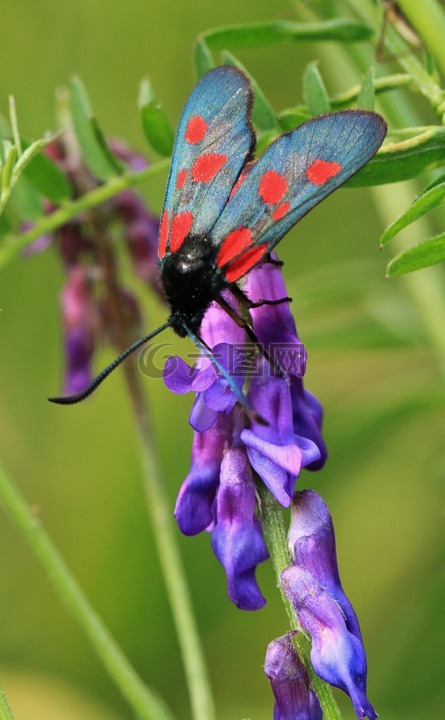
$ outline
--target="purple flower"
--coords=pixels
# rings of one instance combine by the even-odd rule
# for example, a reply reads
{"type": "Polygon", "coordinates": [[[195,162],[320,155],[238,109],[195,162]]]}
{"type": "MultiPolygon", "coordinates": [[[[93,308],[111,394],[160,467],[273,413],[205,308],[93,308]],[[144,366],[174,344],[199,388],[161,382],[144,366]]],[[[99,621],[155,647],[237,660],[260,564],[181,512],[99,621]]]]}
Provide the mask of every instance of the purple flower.
{"type": "Polygon", "coordinates": [[[291,634],[287,634],[273,641],[268,645],[264,669],[270,682],[275,699],[273,720],[322,720],[322,714],[318,699],[310,688],[307,672],[296,652],[291,639],[291,634]]]}
{"type": "MultiPolygon", "coordinates": [[[[181,358],[174,356],[168,359],[165,366],[163,375],[165,384],[171,391],[181,394],[191,391],[197,393],[189,421],[192,427],[199,432],[203,432],[209,429],[215,422],[219,413],[223,412],[227,414],[232,411],[236,403],[236,396],[225,378],[221,377],[210,360],[201,354],[193,367],[188,366],[181,358]]],[[[245,376],[236,372],[237,359],[232,349],[245,341],[245,333],[215,301],[210,307],[206,314],[201,327],[201,336],[227,371],[235,369],[236,376],[233,380],[241,387],[245,376]]],[[[229,294],[225,299],[233,303],[229,294]]]]}
{"type": "Polygon", "coordinates": [[[327,506],[322,497],[312,490],[306,490],[296,493],[293,500],[288,538],[290,554],[294,564],[306,568],[317,582],[333,597],[340,607],[344,615],[347,629],[361,641],[362,639],[358,620],[354,610],[341,585],[337,562],[334,530],[331,516],[327,506]]]}
{"type": "Polygon", "coordinates": [[[353,704],[357,717],[361,720],[365,717],[375,720],[378,716],[366,696],[366,676],[367,672],[365,652],[361,640],[348,630],[342,610],[334,598],[323,588],[306,568],[295,565],[285,569],[281,576],[282,586],[297,614],[302,626],[312,637],[311,659],[315,672],[325,681],[341,689],[349,695],[353,704]]]}
{"type": "MultiPolygon", "coordinates": [[[[113,243],[109,241],[111,235],[116,235],[116,222],[119,226],[119,233],[126,240],[127,248],[136,275],[161,295],[158,279],[157,250],[158,218],[152,215],[136,193],[126,190],[95,210],[88,222],[81,216],[65,224],[53,235],[46,235],[36,240],[27,250],[28,255],[42,251],[51,243],[56,246],[67,276],[66,284],[61,296],[62,311],[65,334],[64,344],[66,363],[64,393],[74,394],[85,389],[92,379],[91,365],[95,348],[103,338],[114,345],[120,353],[122,347],[121,332],[115,330],[120,324],[129,329],[129,342],[139,324],[140,314],[137,300],[130,292],[116,283],[103,282],[113,275],[115,261],[113,243]],[[107,248],[106,252],[99,252],[100,247],[107,248]],[[115,310],[119,305],[119,317],[115,310]]],[[[45,152],[66,176],[72,188],[72,196],[78,197],[97,186],[97,181],[82,163],[80,155],[72,150],[72,145],[61,138],[46,147],[45,152]]],[[[110,144],[119,158],[124,161],[135,171],[143,169],[147,164],[144,158],[121,143],[111,141],[110,144]]],[[[45,211],[48,215],[56,209],[53,203],[45,201],[45,211]]]]}
{"type": "Polygon", "coordinates": [[[65,355],[66,361],[64,391],[68,394],[74,394],[88,385],[92,378],[91,365],[95,344],[95,338],[97,326],[99,319],[92,292],[91,282],[86,269],[81,267],[74,267],[69,270],[66,284],[61,296],[62,316],[63,316],[65,355]]]}
{"type": "MultiPolygon", "coordinates": [[[[227,572],[229,597],[242,609],[260,608],[264,602],[255,579],[255,568],[267,555],[256,512],[257,503],[252,477],[253,469],[283,506],[289,507],[301,468],[321,466],[327,456],[321,432],[322,411],[317,400],[303,389],[300,375],[304,372],[305,354],[298,337],[288,301],[275,305],[265,305],[251,310],[253,328],[266,353],[261,355],[253,344],[246,345],[246,332],[214,301],[206,313],[199,331],[203,339],[234,383],[229,383],[206,355],[200,354],[192,367],[178,357],[169,358],[164,369],[164,381],[169,389],[177,393],[195,392],[196,396],[189,420],[195,432],[192,467],[181,490],[175,513],[181,530],[189,535],[211,528],[213,548],[227,572]],[[238,404],[233,384],[242,389],[248,380],[247,396],[255,412],[246,417],[238,404]],[[218,421],[224,425],[224,461],[220,444],[214,440],[214,431],[218,437],[218,421]],[[266,356],[274,348],[283,351],[270,361],[266,356]],[[229,423],[220,420],[225,415],[229,423]]],[[[283,300],[286,294],[280,268],[275,263],[265,263],[249,272],[244,289],[252,302],[283,300]]],[[[239,315],[242,311],[230,290],[225,290],[224,298],[239,315]]]]}
{"type": "Polygon", "coordinates": [[[212,535],[212,548],[226,571],[229,597],[241,610],[258,610],[266,603],[260,591],[255,578],[256,566],[269,557],[262,535],[260,523],[255,515],[256,495],[251,470],[245,451],[241,448],[232,448],[226,452],[222,461],[219,485],[216,504],[216,522],[212,535]]]}
{"type": "Polygon", "coordinates": [[[220,478],[220,469],[224,451],[231,440],[231,418],[221,412],[213,426],[203,433],[194,433],[191,468],[179,492],[174,513],[180,529],[185,535],[194,535],[209,528],[213,522],[213,506],[220,478]]]}
{"type": "Polygon", "coordinates": [[[271,376],[269,364],[266,360],[262,364],[263,374],[251,381],[248,397],[251,403],[261,418],[269,424],[253,419],[250,427],[241,431],[241,440],[246,445],[249,458],[252,466],[279,502],[286,507],[290,505],[295,485],[295,481],[300,472],[301,468],[319,459],[321,453],[313,440],[294,434],[292,401],[287,378],[271,376]]]}
{"type": "MultiPolygon", "coordinates": [[[[302,378],[305,372],[307,357],[306,351],[299,339],[294,319],[292,315],[289,302],[283,302],[276,305],[263,305],[250,311],[254,331],[262,344],[273,356],[276,361],[287,373],[290,383],[290,389],[293,417],[293,429],[295,434],[308,439],[315,443],[319,449],[319,457],[308,464],[306,469],[317,470],[324,465],[327,456],[326,447],[321,432],[323,413],[321,404],[310,392],[304,389],[302,378]]],[[[276,264],[277,256],[272,252],[272,258],[275,262],[262,264],[253,269],[246,277],[245,291],[252,302],[260,302],[264,300],[275,301],[288,297],[280,266],[276,264]]]]}

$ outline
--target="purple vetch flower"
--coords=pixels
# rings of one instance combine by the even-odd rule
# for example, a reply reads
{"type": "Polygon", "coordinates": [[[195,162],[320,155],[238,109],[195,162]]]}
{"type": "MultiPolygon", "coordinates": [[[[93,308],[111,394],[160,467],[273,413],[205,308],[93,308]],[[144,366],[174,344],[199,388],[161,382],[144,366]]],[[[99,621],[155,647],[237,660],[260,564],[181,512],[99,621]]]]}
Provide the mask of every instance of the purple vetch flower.
{"type": "Polygon", "coordinates": [[[357,717],[361,720],[365,717],[375,720],[378,716],[366,696],[366,677],[367,673],[365,652],[361,640],[351,633],[347,628],[344,615],[336,600],[323,588],[306,568],[295,565],[285,569],[281,576],[282,587],[297,613],[300,623],[312,638],[311,659],[315,672],[325,681],[341,689],[349,695],[353,704],[357,717]]]}
{"type": "MultiPolygon", "coordinates": [[[[192,391],[197,394],[190,416],[190,423],[196,432],[204,432],[212,426],[221,412],[230,413],[236,404],[236,396],[226,379],[220,376],[209,358],[201,354],[193,367],[188,366],[180,357],[173,356],[167,360],[163,375],[165,384],[171,391],[181,394],[192,391]]],[[[201,327],[201,336],[227,371],[236,368],[238,362],[233,348],[243,344],[245,340],[245,333],[215,301],[207,311],[201,327]]],[[[244,374],[235,372],[234,381],[241,387],[244,380],[244,374]]],[[[227,301],[233,303],[231,298],[227,293],[225,297],[227,301]]]]}
{"type": "MultiPolygon", "coordinates": [[[[67,275],[66,284],[61,296],[63,322],[65,333],[66,374],[64,393],[74,394],[84,389],[92,379],[91,364],[95,347],[104,339],[121,351],[124,339],[121,325],[128,333],[129,344],[132,339],[132,331],[139,326],[140,316],[138,303],[134,295],[118,283],[116,271],[115,283],[106,282],[114,272],[116,258],[110,238],[117,235],[123,237],[136,275],[161,295],[158,277],[157,250],[158,218],[150,213],[139,196],[133,190],[126,190],[92,211],[87,222],[80,216],[63,225],[53,234],[38,239],[26,250],[29,255],[44,250],[50,243],[56,247],[67,275]]],[[[81,156],[64,137],[54,141],[45,148],[45,152],[64,174],[71,185],[72,197],[79,197],[98,185],[98,181],[83,164],[81,156]]],[[[110,142],[117,156],[137,172],[147,166],[146,160],[120,142],[110,142]]],[[[57,208],[52,202],[45,201],[44,209],[48,215],[57,208]]]]}
{"type": "MultiPolygon", "coordinates": [[[[319,458],[309,463],[306,467],[311,470],[318,470],[324,465],[327,455],[326,448],[321,431],[323,415],[322,407],[317,398],[304,388],[302,378],[305,372],[307,357],[306,351],[299,339],[294,318],[291,311],[289,302],[283,302],[276,305],[263,305],[250,311],[254,331],[264,347],[269,349],[275,360],[287,373],[289,379],[293,416],[293,428],[295,434],[309,439],[316,444],[320,452],[319,458]]],[[[280,266],[276,263],[277,259],[276,253],[272,253],[273,262],[260,264],[246,276],[245,290],[251,302],[272,301],[280,300],[287,297],[287,292],[280,266]]]]}
{"type": "Polygon", "coordinates": [[[268,645],[264,669],[271,685],[275,700],[273,720],[322,720],[322,712],[317,698],[310,687],[308,674],[292,643],[291,634],[287,634],[273,641],[268,645]]]}
{"type": "Polygon", "coordinates": [[[344,615],[347,629],[362,642],[362,638],[357,617],[355,612],[341,585],[338,568],[334,530],[331,515],[325,502],[319,494],[312,490],[304,490],[294,494],[291,515],[291,519],[288,537],[289,551],[294,564],[306,568],[317,582],[333,597],[340,607],[344,615]]]}
{"type": "Polygon", "coordinates": [[[239,608],[245,610],[258,610],[266,603],[255,579],[256,566],[269,558],[263,538],[260,524],[255,514],[256,496],[251,470],[244,448],[231,448],[225,454],[222,461],[216,504],[216,522],[212,534],[212,549],[226,571],[229,598],[239,608]]]}
{"type": "Polygon", "coordinates": [[[69,270],[66,284],[61,295],[62,316],[64,331],[65,356],[66,360],[64,391],[68,394],[74,394],[88,385],[92,378],[91,364],[95,345],[95,339],[99,318],[94,298],[92,293],[91,280],[86,269],[82,267],[74,267],[69,270]]]}
{"type": "Polygon", "coordinates": [[[221,412],[213,426],[204,432],[200,433],[195,432],[192,451],[192,461],[190,471],[181,487],[176,503],[174,514],[181,532],[187,535],[194,535],[209,528],[213,523],[213,507],[219,482],[221,464],[224,451],[232,440],[232,429],[231,417],[221,412]]]}
{"type": "Polygon", "coordinates": [[[319,459],[321,452],[313,440],[294,434],[292,402],[287,378],[271,376],[269,363],[265,360],[261,362],[262,372],[259,377],[252,378],[248,395],[250,402],[257,412],[268,424],[254,419],[249,427],[241,431],[241,440],[246,445],[249,458],[252,466],[275,497],[285,508],[291,504],[296,478],[302,468],[319,459]]]}
{"type": "MultiPolygon", "coordinates": [[[[223,377],[207,355],[200,354],[192,368],[178,357],[169,358],[164,369],[164,381],[169,389],[177,393],[195,392],[196,396],[189,420],[195,431],[192,466],[180,493],[175,512],[180,529],[187,534],[194,534],[204,529],[212,531],[212,547],[227,571],[229,596],[238,607],[246,609],[261,607],[264,601],[255,580],[255,567],[267,555],[256,510],[257,502],[252,477],[253,469],[283,506],[289,507],[294,492],[296,479],[303,467],[320,467],[327,456],[321,433],[322,412],[318,401],[303,389],[300,375],[304,372],[305,354],[297,335],[288,302],[251,309],[253,329],[264,348],[273,358],[272,363],[252,345],[246,344],[246,332],[214,301],[205,314],[200,330],[201,336],[235,384],[245,392],[255,412],[246,416],[239,404],[232,384],[223,377]],[[216,442],[220,429],[220,422],[224,427],[224,443],[216,442]],[[276,347],[285,353],[274,357],[272,349],[276,347]]],[[[265,263],[250,272],[246,279],[245,292],[253,302],[282,300],[287,296],[278,264],[265,263]]],[[[223,297],[239,315],[243,313],[229,288],[223,297]]]]}

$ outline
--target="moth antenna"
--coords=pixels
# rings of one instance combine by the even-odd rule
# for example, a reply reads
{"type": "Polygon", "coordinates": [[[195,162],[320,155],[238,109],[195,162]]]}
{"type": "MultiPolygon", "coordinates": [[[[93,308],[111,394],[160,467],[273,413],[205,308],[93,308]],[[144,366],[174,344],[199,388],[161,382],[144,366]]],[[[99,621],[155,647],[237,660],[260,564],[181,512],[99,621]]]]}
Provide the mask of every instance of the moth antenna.
{"type": "Polygon", "coordinates": [[[167,328],[171,326],[170,320],[169,320],[154,331],[133,343],[95,377],[85,389],[75,394],[69,396],[53,397],[48,398],[49,401],[61,405],[71,405],[82,401],[92,394],[103,381],[131,354],[147,342],[167,328]]]}
{"type": "Polygon", "coordinates": [[[245,410],[249,417],[263,425],[268,425],[268,423],[253,407],[245,395],[216,357],[205,342],[186,325],[183,322],[183,326],[189,336],[194,343],[213,364],[228,383],[235,394],[238,400],[245,410]]]}

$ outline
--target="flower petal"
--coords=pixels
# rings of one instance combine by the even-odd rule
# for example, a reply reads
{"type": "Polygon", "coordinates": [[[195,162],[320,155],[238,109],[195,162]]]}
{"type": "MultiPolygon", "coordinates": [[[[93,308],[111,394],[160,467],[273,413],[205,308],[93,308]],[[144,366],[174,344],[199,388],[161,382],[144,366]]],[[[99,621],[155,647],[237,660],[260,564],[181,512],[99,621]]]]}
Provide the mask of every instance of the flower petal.
{"type": "Polygon", "coordinates": [[[239,448],[226,451],[221,467],[220,484],[218,491],[216,507],[216,523],[212,535],[212,548],[226,571],[229,598],[242,610],[255,610],[261,608],[265,602],[255,579],[256,565],[269,557],[262,535],[261,527],[255,515],[256,496],[249,464],[244,450],[239,448]]]}

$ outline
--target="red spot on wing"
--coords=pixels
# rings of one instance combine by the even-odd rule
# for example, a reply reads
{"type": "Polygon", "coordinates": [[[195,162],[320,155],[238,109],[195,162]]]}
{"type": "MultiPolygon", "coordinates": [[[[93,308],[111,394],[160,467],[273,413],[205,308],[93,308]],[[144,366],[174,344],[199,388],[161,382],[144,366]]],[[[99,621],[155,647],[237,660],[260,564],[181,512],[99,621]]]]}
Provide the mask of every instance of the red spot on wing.
{"type": "Polygon", "coordinates": [[[170,239],[170,251],[175,252],[179,249],[189,232],[193,223],[193,215],[190,211],[186,210],[174,216],[172,220],[170,239]]]}
{"type": "Polygon", "coordinates": [[[248,228],[240,227],[228,234],[222,244],[217,257],[216,263],[219,268],[227,264],[234,258],[252,245],[253,240],[251,232],[248,228]]]}
{"type": "Polygon", "coordinates": [[[276,207],[272,214],[272,219],[276,221],[280,220],[282,218],[289,212],[290,208],[290,203],[286,202],[283,202],[285,203],[281,203],[277,208],[276,207]]]}
{"type": "Polygon", "coordinates": [[[260,182],[258,192],[263,201],[269,204],[275,204],[281,201],[288,188],[288,184],[285,178],[274,170],[269,170],[264,173],[260,182]]]}
{"type": "Polygon", "coordinates": [[[168,212],[167,207],[164,211],[160,224],[159,235],[159,239],[158,254],[161,259],[164,256],[166,252],[168,236],[168,227],[169,223],[168,218],[168,212]]]}
{"type": "Polygon", "coordinates": [[[334,161],[330,162],[319,159],[316,159],[306,171],[306,176],[310,182],[318,186],[324,185],[328,180],[336,176],[342,170],[342,165],[334,161]]]}
{"type": "Polygon", "coordinates": [[[212,180],[217,173],[224,165],[228,161],[228,156],[223,154],[208,153],[200,156],[196,159],[192,167],[191,172],[193,179],[197,182],[208,182],[212,180]]]}
{"type": "Polygon", "coordinates": [[[234,282],[239,279],[255,266],[268,251],[268,247],[266,244],[262,244],[249,249],[230,264],[225,274],[225,276],[228,282],[234,282]]]}
{"type": "Polygon", "coordinates": [[[185,136],[186,141],[191,144],[195,144],[201,142],[203,139],[207,130],[208,125],[204,118],[198,115],[193,115],[190,119],[187,125],[185,136]]]}
{"type": "Polygon", "coordinates": [[[236,182],[233,187],[229,196],[230,200],[236,192],[246,179],[248,173],[246,172],[241,174],[236,182]]]}
{"type": "Polygon", "coordinates": [[[177,189],[181,189],[184,184],[185,181],[187,176],[187,169],[183,169],[178,173],[176,181],[176,187],[177,189]]]}

